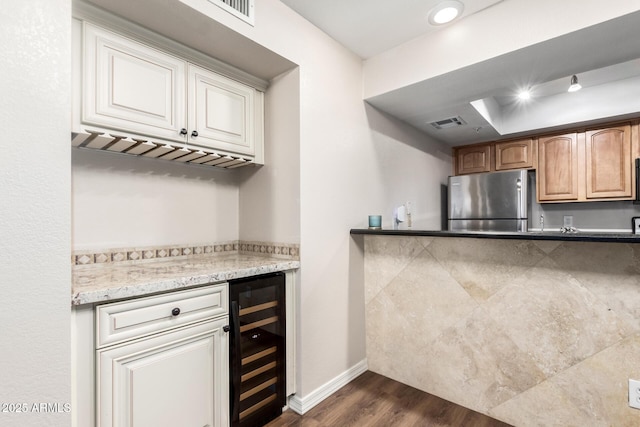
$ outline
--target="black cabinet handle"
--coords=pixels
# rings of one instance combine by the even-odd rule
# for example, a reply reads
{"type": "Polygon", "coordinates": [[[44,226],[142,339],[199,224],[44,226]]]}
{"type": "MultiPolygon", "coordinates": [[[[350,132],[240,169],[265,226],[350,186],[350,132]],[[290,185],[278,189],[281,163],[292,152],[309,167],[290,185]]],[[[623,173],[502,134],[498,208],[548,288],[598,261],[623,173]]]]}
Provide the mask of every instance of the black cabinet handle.
{"type": "Polygon", "coordinates": [[[177,308],[177,307],[171,310],[173,311],[171,312],[173,316],[178,316],[180,313],[180,308],[177,308]]]}
{"type": "Polygon", "coordinates": [[[180,133],[180,135],[187,135],[187,131],[188,132],[186,128],[181,128],[180,133]]]}
{"type": "Polygon", "coordinates": [[[229,325],[225,325],[224,327],[223,325],[223,331],[225,332],[229,332],[231,328],[230,327],[229,325]]]}
{"type": "Polygon", "coordinates": [[[193,132],[192,130],[191,137],[195,137],[194,138],[198,136],[198,133],[195,129],[193,132]]]}

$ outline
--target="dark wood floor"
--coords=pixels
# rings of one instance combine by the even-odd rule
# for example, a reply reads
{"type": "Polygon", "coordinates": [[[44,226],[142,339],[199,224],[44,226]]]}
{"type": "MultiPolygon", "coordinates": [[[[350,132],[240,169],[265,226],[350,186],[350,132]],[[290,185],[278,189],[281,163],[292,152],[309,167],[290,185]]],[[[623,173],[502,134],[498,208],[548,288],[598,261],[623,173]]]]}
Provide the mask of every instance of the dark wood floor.
{"type": "Polygon", "coordinates": [[[277,419],[268,424],[267,427],[301,426],[308,427],[343,427],[350,426],[359,427],[378,426],[382,427],[411,426],[429,427],[433,426],[444,427],[505,427],[509,425],[483,415],[372,372],[367,371],[302,416],[288,410],[277,419]]]}

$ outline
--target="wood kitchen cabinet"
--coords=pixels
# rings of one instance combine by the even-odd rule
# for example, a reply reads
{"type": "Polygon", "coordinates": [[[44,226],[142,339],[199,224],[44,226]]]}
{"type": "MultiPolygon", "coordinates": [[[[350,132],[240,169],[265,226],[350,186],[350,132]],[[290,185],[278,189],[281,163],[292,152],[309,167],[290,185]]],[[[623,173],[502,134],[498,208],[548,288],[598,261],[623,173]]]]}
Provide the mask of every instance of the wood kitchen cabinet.
{"type": "Polygon", "coordinates": [[[455,175],[513,169],[536,169],[537,201],[543,203],[576,202],[618,200],[633,200],[636,193],[634,159],[640,156],[640,137],[638,120],[628,123],[613,123],[597,129],[581,129],[563,134],[464,146],[453,148],[455,175]]]}
{"type": "Polygon", "coordinates": [[[632,197],[632,165],[633,161],[631,153],[631,127],[627,125],[617,127],[590,131],[586,132],[585,145],[586,167],[586,199],[632,197]]]}
{"type": "Polygon", "coordinates": [[[488,144],[484,144],[480,145],[474,145],[461,147],[454,149],[455,169],[455,174],[460,175],[474,173],[489,172],[492,168],[492,147],[488,144]]]}
{"type": "Polygon", "coordinates": [[[565,201],[570,200],[574,201],[578,199],[578,139],[576,133],[540,138],[538,142],[538,167],[536,177],[536,184],[538,201],[565,201]]]}
{"type": "Polygon", "coordinates": [[[613,200],[631,200],[634,196],[633,154],[634,150],[633,136],[633,129],[638,127],[627,124],[571,134],[540,138],[538,143],[539,151],[537,182],[538,202],[545,202],[596,201],[613,200]]]}
{"type": "Polygon", "coordinates": [[[528,169],[535,168],[535,163],[537,155],[536,144],[534,139],[530,138],[528,139],[500,142],[495,143],[495,171],[515,169],[528,169]]]}
{"type": "Polygon", "coordinates": [[[76,127],[83,129],[85,125],[96,126],[98,131],[115,132],[120,135],[136,138],[148,137],[213,149],[224,154],[237,154],[252,157],[255,163],[263,163],[263,95],[261,91],[152,46],[99,27],[85,21],[82,25],[83,47],[81,57],[83,81],[81,92],[80,124],[76,127]]]}
{"type": "Polygon", "coordinates": [[[458,175],[516,169],[531,169],[536,167],[537,161],[537,148],[535,139],[524,139],[458,147],[454,149],[455,174],[458,175]]]}

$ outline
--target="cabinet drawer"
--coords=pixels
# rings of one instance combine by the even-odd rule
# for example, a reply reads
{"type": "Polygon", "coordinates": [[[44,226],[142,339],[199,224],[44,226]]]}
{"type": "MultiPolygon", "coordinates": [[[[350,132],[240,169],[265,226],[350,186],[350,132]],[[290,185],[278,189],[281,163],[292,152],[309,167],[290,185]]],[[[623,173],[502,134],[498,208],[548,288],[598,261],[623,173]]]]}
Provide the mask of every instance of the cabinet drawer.
{"type": "Polygon", "coordinates": [[[116,303],[102,305],[96,308],[96,341],[97,348],[144,336],[176,327],[227,314],[228,310],[228,283],[223,283],[205,287],[116,303]],[[174,310],[179,310],[179,314],[174,314],[174,310]]]}

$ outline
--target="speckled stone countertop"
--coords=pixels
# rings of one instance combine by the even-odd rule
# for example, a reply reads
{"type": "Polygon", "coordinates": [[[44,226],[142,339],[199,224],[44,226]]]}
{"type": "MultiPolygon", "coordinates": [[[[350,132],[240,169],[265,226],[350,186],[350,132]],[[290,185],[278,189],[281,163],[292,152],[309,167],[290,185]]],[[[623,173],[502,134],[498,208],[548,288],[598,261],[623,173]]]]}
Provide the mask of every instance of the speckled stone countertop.
{"type": "Polygon", "coordinates": [[[255,255],[230,254],[229,255],[197,256],[182,260],[164,260],[133,264],[74,266],[73,271],[72,295],[71,302],[74,306],[140,296],[165,291],[176,290],[199,285],[279,271],[297,269],[300,265],[300,261],[255,255]]]}

